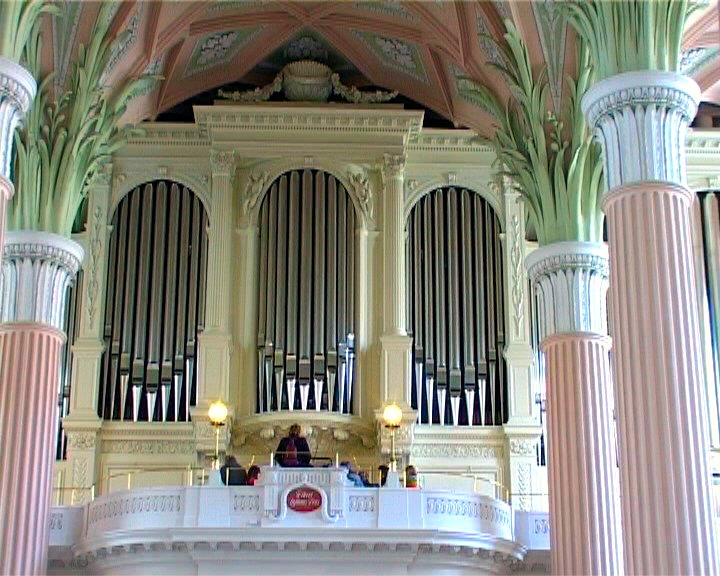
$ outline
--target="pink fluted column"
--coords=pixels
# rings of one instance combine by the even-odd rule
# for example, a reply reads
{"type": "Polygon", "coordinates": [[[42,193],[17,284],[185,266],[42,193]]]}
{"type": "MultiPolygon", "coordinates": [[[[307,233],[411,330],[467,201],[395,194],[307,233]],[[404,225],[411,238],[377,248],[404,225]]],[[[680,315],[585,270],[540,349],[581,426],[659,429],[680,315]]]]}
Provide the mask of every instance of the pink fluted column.
{"type": "Polygon", "coordinates": [[[598,83],[585,97],[582,105],[603,147],[609,193],[602,204],[607,215],[611,271],[611,299],[623,520],[627,572],[633,574],[718,574],[716,533],[712,504],[707,415],[691,227],[692,192],[687,189],[684,146],[687,128],[695,113],[700,91],[693,81],[674,73],[625,73],[598,83]]]}
{"type": "Polygon", "coordinates": [[[588,333],[552,335],[543,342],[542,347],[546,360],[550,500],[551,516],[551,555],[554,574],[620,574],[622,565],[620,555],[620,521],[613,470],[615,458],[609,397],[612,389],[609,366],[610,337],[588,333]]]}
{"type": "Polygon", "coordinates": [[[83,257],[82,248],[74,242],[53,234],[38,232],[7,232],[0,282],[0,411],[0,574],[45,574],[47,559],[49,509],[51,494],[60,353],[65,337],[61,330],[63,322],[68,287],[75,277],[83,257]]]}
{"type": "Polygon", "coordinates": [[[0,324],[0,434],[2,449],[0,453],[0,524],[0,574],[45,574],[48,542],[48,512],[51,496],[59,365],[61,349],[65,338],[63,333],[53,328],[36,323],[0,324]]]}
{"type": "Polygon", "coordinates": [[[551,555],[553,574],[623,574],[616,471],[616,457],[611,409],[612,397],[609,357],[611,341],[607,333],[606,295],[608,284],[607,250],[603,245],[575,242],[561,242],[540,248],[528,256],[526,264],[536,292],[541,348],[546,358],[551,555]]]}

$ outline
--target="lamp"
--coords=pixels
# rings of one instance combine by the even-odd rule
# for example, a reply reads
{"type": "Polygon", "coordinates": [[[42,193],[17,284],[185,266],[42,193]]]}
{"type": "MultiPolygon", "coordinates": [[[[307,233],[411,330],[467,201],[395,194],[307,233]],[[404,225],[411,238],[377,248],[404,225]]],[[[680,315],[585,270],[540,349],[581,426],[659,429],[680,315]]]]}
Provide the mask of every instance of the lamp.
{"type": "Polygon", "coordinates": [[[213,469],[219,470],[220,466],[219,459],[219,442],[220,428],[226,424],[228,409],[222,400],[218,400],[210,405],[208,412],[210,423],[215,429],[216,442],[215,453],[215,458],[213,464],[213,469]]]}
{"type": "Polygon", "coordinates": [[[383,418],[385,425],[391,432],[391,447],[390,466],[389,470],[392,472],[396,472],[397,465],[396,467],[397,458],[396,460],[395,437],[396,431],[399,427],[402,420],[403,414],[402,409],[396,403],[392,403],[385,406],[383,413],[383,418]]]}

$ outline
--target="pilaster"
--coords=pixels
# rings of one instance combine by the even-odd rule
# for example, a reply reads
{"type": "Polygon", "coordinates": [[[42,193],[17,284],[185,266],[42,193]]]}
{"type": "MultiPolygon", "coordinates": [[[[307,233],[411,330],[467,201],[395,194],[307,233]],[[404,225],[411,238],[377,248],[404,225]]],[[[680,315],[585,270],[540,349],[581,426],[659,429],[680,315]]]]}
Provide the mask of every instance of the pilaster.
{"type": "Polygon", "coordinates": [[[211,402],[221,399],[229,403],[230,377],[230,363],[233,344],[231,325],[231,299],[233,280],[233,187],[235,168],[235,155],[233,151],[211,150],[210,159],[212,170],[212,198],[209,217],[207,283],[205,325],[204,331],[199,335],[198,374],[198,396],[196,408],[193,412],[193,417],[204,414],[211,402]]]}

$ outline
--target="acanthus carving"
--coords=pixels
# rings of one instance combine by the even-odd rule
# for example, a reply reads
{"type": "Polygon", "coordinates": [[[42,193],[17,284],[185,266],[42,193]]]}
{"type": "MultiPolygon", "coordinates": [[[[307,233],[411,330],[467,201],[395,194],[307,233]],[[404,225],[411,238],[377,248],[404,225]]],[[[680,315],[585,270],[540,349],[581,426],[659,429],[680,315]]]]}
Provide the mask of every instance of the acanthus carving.
{"type": "Polygon", "coordinates": [[[350,171],[348,174],[348,180],[353,190],[362,212],[368,222],[374,222],[374,200],[367,174],[364,172],[359,172],[355,173],[350,171]]]}
{"type": "Polygon", "coordinates": [[[68,444],[71,449],[82,450],[95,448],[96,442],[96,432],[68,432],[68,444]]]}
{"type": "Polygon", "coordinates": [[[255,207],[267,185],[270,176],[267,172],[264,171],[260,172],[253,172],[248,175],[247,182],[242,194],[241,203],[242,215],[247,216],[255,207]]]}
{"type": "Polygon", "coordinates": [[[412,446],[411,453],[413,457],[462,458],[472,457],[486,459],[498,459],[503,457],[503,451],[502,447],[488,446],[473,444],[468,445],[462,444],[416,444],[412,446]]]}
{"type": "Polygon", "coordinates": [[[386,180],[390,178],[394,178],[403,176],[407,161],[407,154],[395,154],[385,153],[383,157],[382,172],[383,179],[386,180]]]}
{"type": "Polygon", "coordinates": [[[523,269],[523,244],[524,240],[521,236],[520,229],[520,222],[517,214],[513,214],[510,223],[512,246],[510,252],[510,261],[512,273],[512,289],[513,321],[516,337],[520,338],[521,336],[524,323],[525,285],[523,269]]]}
{"type": "Polygon", "coordinates": [[[214,149],[210,151],[210,162],[213,175],[232,175],[235,163],[235,152],[231,150],[230,151],[216,150],[214,149]]]}

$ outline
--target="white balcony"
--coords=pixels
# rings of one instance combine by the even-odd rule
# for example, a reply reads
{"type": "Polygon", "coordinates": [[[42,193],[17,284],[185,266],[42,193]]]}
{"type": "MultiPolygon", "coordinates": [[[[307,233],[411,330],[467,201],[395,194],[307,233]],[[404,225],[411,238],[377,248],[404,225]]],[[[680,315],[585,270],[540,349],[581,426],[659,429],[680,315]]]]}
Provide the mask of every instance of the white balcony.
{"type": "MultiPolygon", "coordinates": [[[[532,569],[524,564],[529,545],[538,546],[541,559],[547,560],[547,547],[529,538],[526,526],[522,535],[516,535],[512,508],[504,501],[468,492],[433,489],[358,488],[349,486],[341,469],[288,469],[265,467],[258,486],[153,487],[117,492],[98,498],[84,506],[52,508],[49,574],[208,574],[213,573],[284,574],[499,574],[532,569]]],[[[537,568],[537,554],[531,563],[537,568]]]]}

